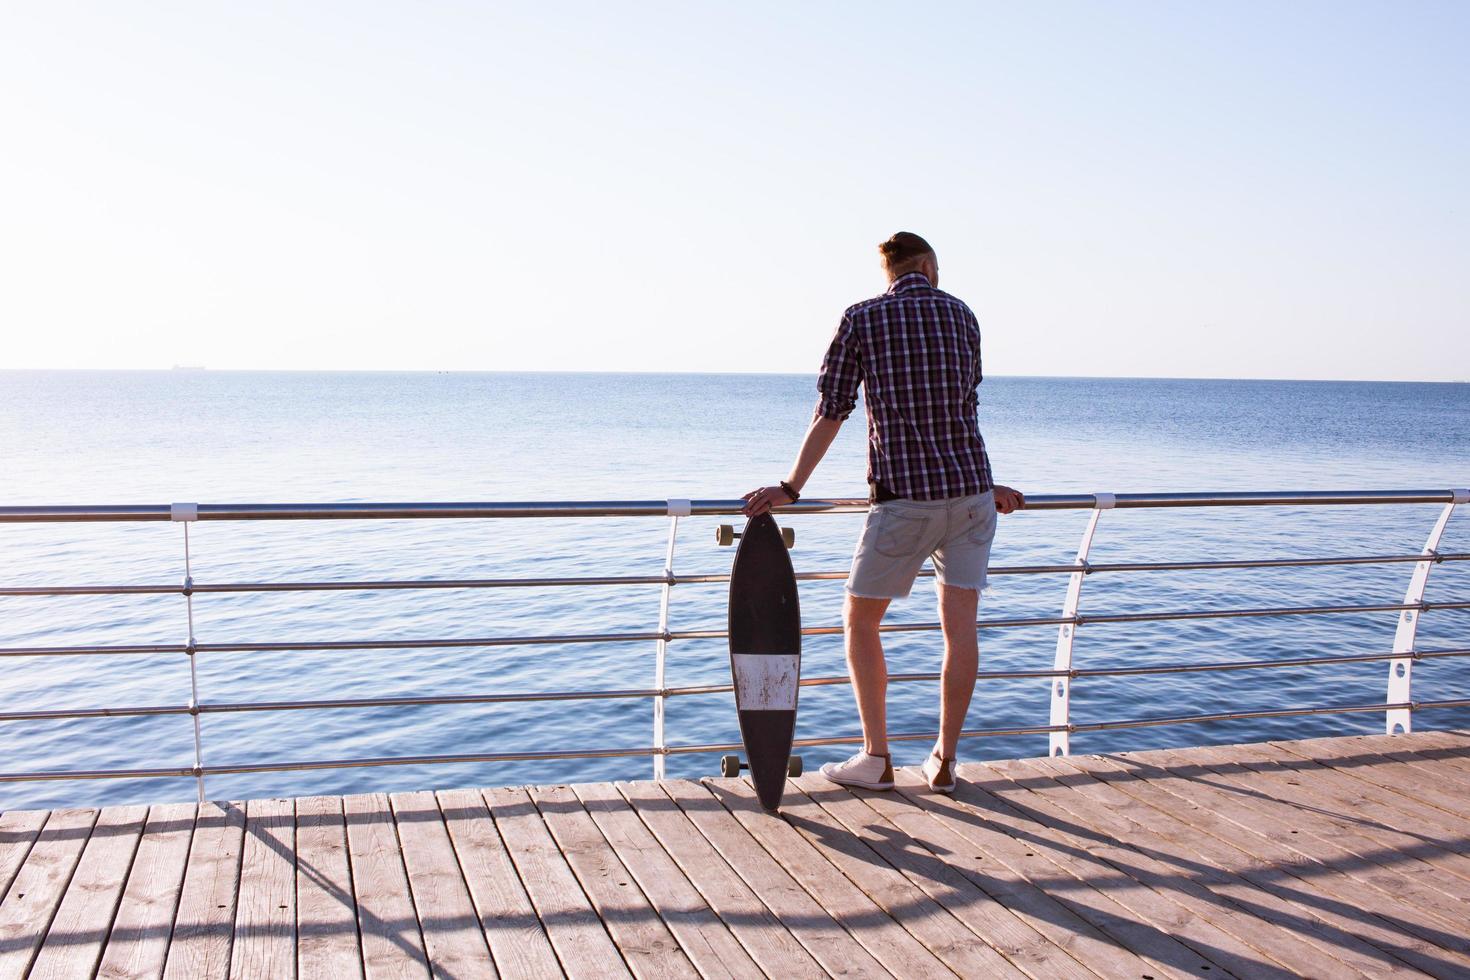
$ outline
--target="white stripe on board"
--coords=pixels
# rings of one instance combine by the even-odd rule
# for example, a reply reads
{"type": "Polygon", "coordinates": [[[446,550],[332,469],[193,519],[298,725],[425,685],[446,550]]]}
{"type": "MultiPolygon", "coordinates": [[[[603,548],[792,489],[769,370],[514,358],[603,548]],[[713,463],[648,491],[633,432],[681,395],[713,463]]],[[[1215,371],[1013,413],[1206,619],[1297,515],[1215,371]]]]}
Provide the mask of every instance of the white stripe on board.
{"type": "Polygon", "coordinates": [[[738,705],[741,710],[796,710],[800,658],[799,655],[771,655],[735,654],[732,657],[738,705]]]}

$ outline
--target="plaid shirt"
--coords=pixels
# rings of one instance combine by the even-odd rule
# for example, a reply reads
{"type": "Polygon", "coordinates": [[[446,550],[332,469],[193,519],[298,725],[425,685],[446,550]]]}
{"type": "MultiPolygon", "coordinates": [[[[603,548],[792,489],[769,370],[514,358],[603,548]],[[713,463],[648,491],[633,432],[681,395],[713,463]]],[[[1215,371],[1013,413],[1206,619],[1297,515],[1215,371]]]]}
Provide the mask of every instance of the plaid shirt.
{"type": "Polygon", "coordinates": [[[921,272],[900,276],[885,294],[855,305],[846,310],[823,362],[817,385],[821,394],[816,414],[834,420],[845,420],[855,408],[859,385],[865,386],[869,440],[868,477],[897,496],[917,500],[945,499],[982,493],[993,488],[989,459],[978,426],[976,389],[982,379],[979,329],[976,317],[962,301],[931,286],[921,272]]]}

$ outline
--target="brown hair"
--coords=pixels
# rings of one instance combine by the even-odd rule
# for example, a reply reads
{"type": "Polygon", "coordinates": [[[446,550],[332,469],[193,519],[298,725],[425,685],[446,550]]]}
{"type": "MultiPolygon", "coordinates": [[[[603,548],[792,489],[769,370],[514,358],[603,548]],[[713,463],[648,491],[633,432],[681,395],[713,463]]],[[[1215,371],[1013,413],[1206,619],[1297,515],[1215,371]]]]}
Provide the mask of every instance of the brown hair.
{"type": "Polygon", "coordinates": [[[879,250],[883,257],[884,263],[890,270],[896,270],[927,255],[932,255],[934,251],[927,241],[918,235],[910,232],[900,231],[878,246],[879,250]]]}

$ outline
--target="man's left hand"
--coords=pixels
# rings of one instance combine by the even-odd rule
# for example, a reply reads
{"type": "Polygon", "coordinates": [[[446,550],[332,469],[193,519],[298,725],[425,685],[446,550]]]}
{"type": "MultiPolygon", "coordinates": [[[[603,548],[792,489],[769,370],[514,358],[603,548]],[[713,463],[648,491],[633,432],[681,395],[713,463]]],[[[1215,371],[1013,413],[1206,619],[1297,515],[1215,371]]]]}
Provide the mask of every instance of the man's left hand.
{"type": "Polygon", "coordinates": [[[1010,487],[999,485],[993,487],[996,510],[1002,514],[1009,514],[1025,507],[1025,499],[1022,493],[1010,487]]]}
{"type": "Polygon", "coordinates": [[[759,488],[743,495],[742,499],[746,502],[742,512],[747,518],[758,516],[769,511],[774,507],[789,504],[794,501],[789,494],[778,485],[759,488]]]}

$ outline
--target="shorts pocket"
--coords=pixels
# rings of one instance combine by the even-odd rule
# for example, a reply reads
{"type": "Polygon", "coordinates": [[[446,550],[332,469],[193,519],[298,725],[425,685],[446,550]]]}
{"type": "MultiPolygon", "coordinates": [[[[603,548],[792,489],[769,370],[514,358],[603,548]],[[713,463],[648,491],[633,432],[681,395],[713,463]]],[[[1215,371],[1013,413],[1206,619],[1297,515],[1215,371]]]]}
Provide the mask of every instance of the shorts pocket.
{"type": "Polygon", "coordinates": [[[911,557],[920,550],[929,521],[926,516],[905,514],[895,510],[886,510],[881,513],[874,547],[883,556],[893,558],[911,557]]]}
{"type": "Polygon", "coordinates": [[[969,521],[969,527],[966,536],[969,542],[976,545],[987,545],[993,540],[996,528],[997,518],[993,502],[988,501],[976,505],[970,509],[973,515],[969,521]]]}

